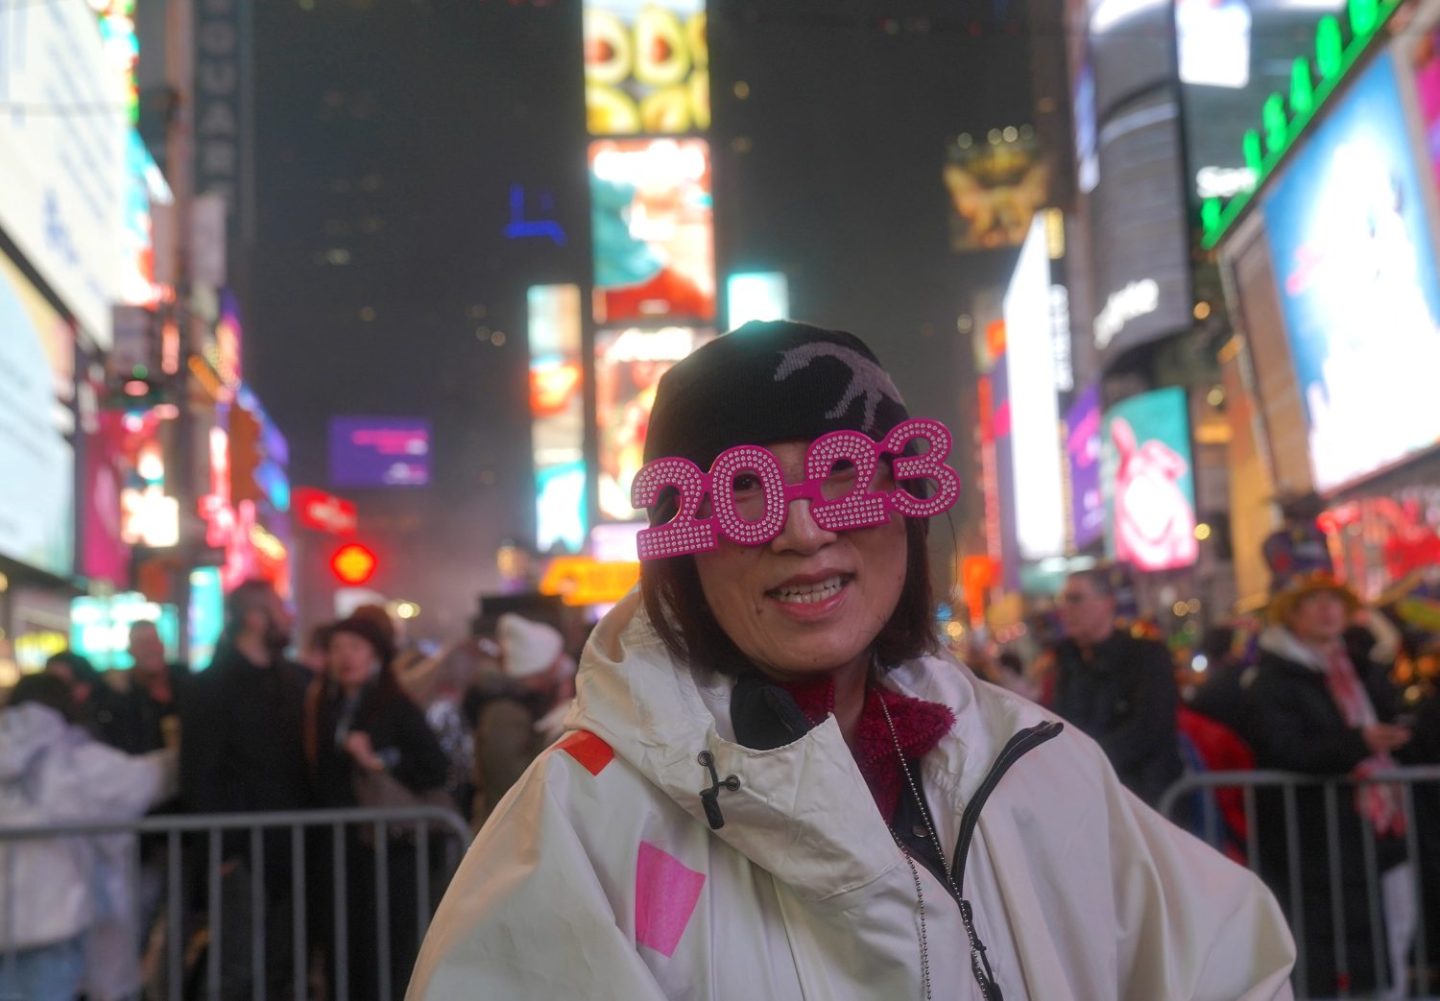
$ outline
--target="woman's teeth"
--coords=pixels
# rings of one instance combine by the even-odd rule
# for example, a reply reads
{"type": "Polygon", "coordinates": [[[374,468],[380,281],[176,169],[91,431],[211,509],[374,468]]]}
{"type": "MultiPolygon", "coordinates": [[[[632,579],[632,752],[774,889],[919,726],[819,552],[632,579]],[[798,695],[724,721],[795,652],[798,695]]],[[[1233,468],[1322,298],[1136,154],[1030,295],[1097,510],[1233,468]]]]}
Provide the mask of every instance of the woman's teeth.
{"type": "Polygon", "coordinates": [[[823,602],[837,595],[845,585],[845,579],[841,576],[836,576],[819,583],[802,586],[789,586],[775,589],[769,593],[779,601],[786,603],[807,604],[823,602]]]}

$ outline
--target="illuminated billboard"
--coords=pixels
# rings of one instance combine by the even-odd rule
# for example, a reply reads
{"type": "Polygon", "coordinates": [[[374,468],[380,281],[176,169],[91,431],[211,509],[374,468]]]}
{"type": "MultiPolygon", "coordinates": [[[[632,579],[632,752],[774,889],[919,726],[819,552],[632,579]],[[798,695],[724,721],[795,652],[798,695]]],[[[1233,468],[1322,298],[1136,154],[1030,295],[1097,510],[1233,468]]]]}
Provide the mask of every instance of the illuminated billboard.
{"type": "Polygon", "coordinates": [[[430,422],[421,419],[378,417],[342,417],[331,419],[329,426],[329,449],[330,481],[332,486],[358,488],[419,487],[428,485],[430,477],[430,422]]]}
{"type": "Polygon", "coordinates": [[[595,287],[594,318],[603,325],[694,321],[708,323],[716,317],[716,296],[709,144],[699,139],[598,140],[590,145],[589,159],[595,287]]]}
{"type": "Polygon", "coordinates": [[[1069,466],[1073,543],[1076,549],[1084,549],[1103,535],[1105,526],[1105,505],[1101,489],[1100,466],[1101,449],[1100,428],[1100,401],[1098,385],[1092,385],[1079,394],[1065,416],[1067,462],[1069,466]]]}
{"type": "Polygon", "coordinates": [[[1030,127],[995,129],[986,138],[963,134],[950,144],[942,176],[951,200],[950,241],[952,251],[960,252],[1018,246],[1025,240],[1035,214],[1045,205],[1049,195],[1050,170],[1030,127]]]}
{"type": "Polygon", "coordinates": [[[1107,556],[1143,571],[1173,570],[1190,566],[1198,559],[1192,458],[1186,391],[1178,386],[1148,392],[1119,402],[1104,414],[1102,436],[1102,487],[1105,499],[1107,556]]]}
{"type": "Polygon", "coordinates": [[[1331,491],[1440,443],[1440,411],[1433,403],[1434,373],[1440,369],[1440,264],[1427,219],[1425,194],[1398,88],[1394,59],[1387,53],[1378,58],[1353,84],[1293,160],[1263,202],[1263,214],[1275,268],[1291,356],[1307,420],[1310,458],[1316,489],[1331,491]]]}
{"type": "Polygon", "coordinates": [[[599,332],[596,336],[596,389],[599,441],[598,501],[601,517],[615,521],[631,521],[640,516],[630,501],[631,482],[643,464],[644,442],[657,385],[662,375],[712,336],[711,332],[682,326],[656,330],[630,329],[599,332]]]}
{"type": "Polygon", "coordinates": [[[726,281],[726,322],[731,329],[736,328],[751,320],[770,321],[787,318],[790,314],[788,281],[784,273],[777,272],[732,273],[726,281]]]}
{"type": "Polygon", "coordinates": [[[710,124],[710,109],[705,0],[586,0],[583,19],[587,125],[591,135],[667,135],[707,131],[710,124]]]}
{"type": "Polygon", "coordinates": [[[65,437],[74,416],[60,401],[72,393],[74,338],[69,325],[6,257],[0,256],[0,471],[0,554],[59,576],[73,573],[75,557],[75,527],[74,450],[65,437]]]}
{"type": "Polygon", "coordinates": [[[1182,164],[1178,103],[1163,91],[1135,100],[1099,129],[1099,178],[1090,200],[1093,241],[1093,263],[1096,298],[1092,329],[1094,347],[1106,370],[1130,350],[1190,329],[1193,324],[1189,222],[1181,178],[1182,164]]]}
{"type": "Polygon", "coordinates": [[[153,622],[165,647],[167,659],[177,658],[179,650],[179,622],[177,609],[174,605],[153,603],[140,593],[124,592],[102,597],[78,597],[71,600],[71,651],[86,658],[99,670],[122,670],[132,668],[135,664],[129,652],[129,631],[137,622],[153,622]]]}
{"type": "Polygon", "coordinates": [[[1044,216],[1034,218],[1003,300],[1010,418],[1010,446],[1014,475],[1016,533],[1021,557],[1029,561],[1062,555],[1065,550],[1065,521],[1059,408],[1055,378],[1056,366],[1049,297],[1051,268],[1044,216]]]}
{"type": "Polygon", "coordinates": [[[129,82],[105,51],[100,24],[90,4],[66,2],[37,7],[30,4],[0,4],[0,36],[6,48],[0,82],[0,172],[0,227],[103,350],[111,344],[111,306],[119,296],[126,250],[122,229],[126,194],[126,112],[129,82]]]}
{"type": "Polygon", "coordinates": [[[530,287],[527,294],[530,365],[529,401],[532,418],[532,453],[536,484],[536,546],[539,552],[550,552],[557,544],[574,553],[583,546],[587,526],[586,467],[584,460],[584,372],[581,336],[581,292],[577,285],[551,285],[530,287]]]}

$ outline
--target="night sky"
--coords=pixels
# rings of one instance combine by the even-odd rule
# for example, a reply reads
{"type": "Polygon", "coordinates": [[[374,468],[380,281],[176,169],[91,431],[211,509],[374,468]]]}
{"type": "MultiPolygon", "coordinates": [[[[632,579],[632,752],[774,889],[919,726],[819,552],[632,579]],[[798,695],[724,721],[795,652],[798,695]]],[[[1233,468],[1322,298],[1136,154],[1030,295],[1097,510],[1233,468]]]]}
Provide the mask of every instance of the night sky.
{"type": "MultiPolygon", "coordinates": [[[[473,609],[475,595],[496,585],[495,549],[507,536],[523,540],[532,530],[523,301],[527,285],[589,279],[580,9],[578,0],[538,5],[495,0],[281,0],[256,6],[259,242],[247,328],[246,375],[290,440],[294,483],[327,487],[325,424],[332,414],[428,416],[436,427],[431,488],[361,494],[362,535],[383,559],[378,589],[423,604],[425,633],[453,638],[473,609]],[[531,208],[550,198],[568,242],[505,239],[513,185],[522,185],[531,208]]],[[[787,272],[795,317],[852,330],[868,340],[894,373],[914,412],[954,421],[967,344],[954,326],[973,288],[1004,279],[1009,255],[955,256],[947,248],[947,198],[939,174],[946,142],[958,133],[1027,122],[1032,99],[1025,42],[1004,21],[1012,12],[987,2],[968,11],[953,3],[722,2],[710,4],[714,163],[719,273],[766,267],[787,272]],[[962,18],[984,19],[976,35],[962,18]]]]}

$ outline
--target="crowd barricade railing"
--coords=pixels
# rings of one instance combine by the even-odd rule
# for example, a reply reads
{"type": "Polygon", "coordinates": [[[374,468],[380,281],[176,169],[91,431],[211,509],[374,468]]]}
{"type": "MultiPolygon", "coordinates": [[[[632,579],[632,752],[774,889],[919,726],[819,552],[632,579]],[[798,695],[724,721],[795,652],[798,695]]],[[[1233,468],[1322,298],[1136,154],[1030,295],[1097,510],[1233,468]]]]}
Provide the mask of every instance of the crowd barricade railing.
{"type": "Polygon", "coordinates": [[[135,888],[135,927],[143,931],[148,922],[140,892],[142,844],[162,844],[162,888],[155,913],[165,924],[160,991],[147,987],[143,995],[171,1001],[230,998],[235,994],[228,984],[222,992],[222,970],[236,970],[237,958],[226,953],[225,934],[235,923],[223,918],[237,854],[243,859],[248,925],[241,970],[248,968],[249,996],[256,1001],[277,1001],[276,972],[267,959],[267,921],[289,920],[288,950],[292,967],[284,995],[297,1001],[311,997],[312,890],[328,880],[330,919],[323,930],[332,953],[325,990],[327,1001],[349,1001],[349,980],[361,963],[374,963],[374,983],[379,1001],[402,1001],[392,989],[391,923],[404,918],[394,909],[391,867],[396,860],[414,864],[413,919],[417,942],[422,940],[431,917],[473,834],[458,813],[432,806],[197,815],[153,815],[132,821],[6,826],[0,817],[0,1001],[24,1001],[4,986],[15,982],[19,935],[28,916],[15,910],[17,844],[58,838],[88,850],[108,836],[130,836],[125,846],[128,883],[135,888]],[[356,855],[368,856],[373,867],[373,915],[356,914],[347,899],[356,855]],[[288,878],[288,914],[277,912],[267,880],[267,852],[273,856],[278,847],[289,860],[281,865],[288,878]],[[374,956],[351,955],[351,922],[374,921],[374,956]],[[187,972],[187,951],[200,942],[204,959],[187,972]]]}
{"type": "Polygon", "coordinates": [[[1440,912],[1440,764],[1377,770],[1361,775],[1314,775],[1265,770],[1196,772],[1185,775],[1167,790],[1157,805],[1158,811],[1264,878],[1281,901],[1296,942],[1297,958],[1293,980],[1297,999],[1364,998],[1432,999],[1440,996],[1440,972],[1430,964],[1440,962],[1440,938],[1431,941],[1427,928],[1440,912]],[[1384,915],[1392,888],[1413,905],[1413,934],[1404,946],[1404,982],[1395,988],[1392,980],[1366,988],[1348,986],[1357,961],[1355,944],[1357,933],[1370,953],[1362,959],[1376,972],[1397,967],[1384,915]],[[1401,875],[1400,886],[1392,887],[1384,876],[1375,827],[1360,816],[1355,797],[1359,789],[1388,789],[1385,795],[1403,819],[1403,833],[1392,827],[1389,843],[1404,856],[1386,870],[1401,875]],[[1355,904],[1346,907],[1345,888],[1363,882],[1365,901],[1357,928],[1355,904]],[[1335,971],[1337,984],[1310,984],[1311,959],[1335,971]],[[1326,904],[1323,917],[1305,909],[1306,890],[1326,904]],[[1315,845],[1323,840],[1323,868],[1313,866],[1315,845]],[[1347,822],[1352,838],[1341,834],[1347,822]]]}

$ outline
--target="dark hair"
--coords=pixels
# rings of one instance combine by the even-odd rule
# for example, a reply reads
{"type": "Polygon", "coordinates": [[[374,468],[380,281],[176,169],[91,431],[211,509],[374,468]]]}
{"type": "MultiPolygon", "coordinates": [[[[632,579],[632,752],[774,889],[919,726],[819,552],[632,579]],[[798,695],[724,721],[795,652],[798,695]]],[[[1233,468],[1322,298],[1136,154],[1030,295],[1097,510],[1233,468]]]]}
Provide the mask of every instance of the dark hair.
{"type": "MultiPolygon", "coordinates": [[[[381,714],[388,705],[397,700],[410,700],[400,684],[395,666],[396,651],[383,628],[369,615],[352,614],[349,618],[333,623],[329,626],[329,638],[332,643],[338,635],[345,633],[359,637],[368,643],[375,654],[380,666],[376,679],[375,698],[369,701],[369,711],[364,714],[366,723],[381,714]]],[[[338,693],[340,688],[326,672],[324,682],[327,697],[338,693]]]]}
{"type": "Polygon", "coordinates": [[[269,603],[277,596],[274,587],[267,581],[260,579],[250,579],[239,584],[226,599],[226,615],[225,635],[233,640],[244,627],[245,620],[250,613],[258,609],[268,611],[269,603]]]}
{"type": "Polygon", "coordinates": [[[1068,580],[1088,582],[1098,596],[1113,599],[1117,597],[1117,587],[1110,568],[1098,566],[1075,571],[1069,574],[1068,580]]]}
{"type": "MultiPolygon", "coordinates": [[[[720,625],[705,599],[693,555],[643,561],[641,569],[641,597],[647,613],[659,637],[675,659],[690,666],[729,675],[738,674],[749,662],[720,625]]],[[[931,625],[932,605],[926,519],[906,519],[907,564],[905,581],[895,609],[873,642],[874,655],[883,667],[890,667],[935,650],[935,638],[931,625]]]]}
{"type": "Polygon", "coordinates": [[[102,683],[102,679],[99,672],[88,659],[70,650],[66,650],[51,656],[47,661],[45,666],[47,672],[54,666],[60,666],[66,668],[70,673],[75,684],[87,684],[93,687],[102,683]]]}
{"type": "Polygon", "coordinates": [[[320,624],[312,628],[308,637],[307,650],[328,650],[332,638],[335,630],[335,622],[320,624]]]}
{"type": "Polygon", "coordinates": [[[13,708],[29,703],[43,705],[59,713],[68,724],[77,721],[77,708],[72,700],[68,686],[59,678],[49,674],[39,673],[23,676],[12,690],[6,707],[13,708]]]}

